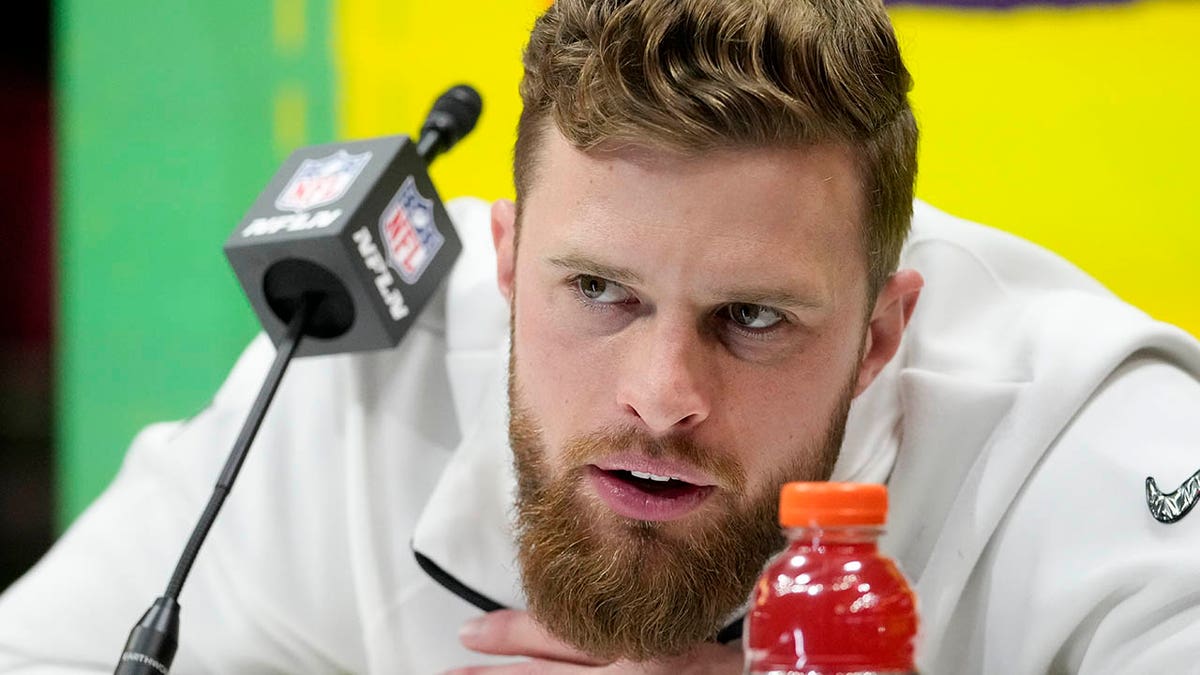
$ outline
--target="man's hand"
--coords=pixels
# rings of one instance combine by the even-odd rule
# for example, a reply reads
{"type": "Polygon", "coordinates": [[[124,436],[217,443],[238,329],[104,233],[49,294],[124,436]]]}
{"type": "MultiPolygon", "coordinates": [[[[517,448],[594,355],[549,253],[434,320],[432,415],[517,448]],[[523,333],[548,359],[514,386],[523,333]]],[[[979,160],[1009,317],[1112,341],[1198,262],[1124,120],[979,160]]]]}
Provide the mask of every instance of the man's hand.
{"type": "Polygon", "coordinates": [[[475,651],[490,654],[530,657],[531,661],[505,666],[479,666],[454,670],[446,675],[680,675],[736,675],[741,673],[743,658],[738,646],[704,644],[682,656],[659,661],[639,662],[621,661],[609,662],[596,659],[548,634],[526,611],[498,610],[465,624],[459,636],[463,645],[475,651]]]}

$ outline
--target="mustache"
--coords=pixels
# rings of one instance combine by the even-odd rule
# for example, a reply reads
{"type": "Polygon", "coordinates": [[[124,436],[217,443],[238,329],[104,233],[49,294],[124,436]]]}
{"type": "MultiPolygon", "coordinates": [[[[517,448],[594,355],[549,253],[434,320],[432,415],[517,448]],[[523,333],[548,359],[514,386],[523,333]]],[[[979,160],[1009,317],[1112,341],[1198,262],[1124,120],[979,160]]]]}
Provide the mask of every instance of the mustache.
{"type": "Polygon", "coordinates": [[[746,472],[738,461],[724,453],[696,442],[687,436],[677,435],[656,437],[633,428],[617,428],[597,431],[571,439],[566,444],[563,450],[563,456],[567,463],[581,471],[583,466],[619,453],[638,453],[653,459],[672,459],[684,462],[715,478],[735,492],[743,492],[747,483],[746,472]]]}

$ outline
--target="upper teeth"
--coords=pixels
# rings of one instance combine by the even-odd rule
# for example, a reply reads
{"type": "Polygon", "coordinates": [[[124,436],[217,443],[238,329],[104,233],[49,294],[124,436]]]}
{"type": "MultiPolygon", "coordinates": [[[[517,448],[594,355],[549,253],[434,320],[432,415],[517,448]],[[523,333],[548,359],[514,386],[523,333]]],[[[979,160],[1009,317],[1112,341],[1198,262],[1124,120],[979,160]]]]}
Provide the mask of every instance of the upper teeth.
{"type": "Polygon", "coordinates": [[[672,478],[668,476],[663,476],[647,472],[633,471],[629,472],[634,476],[643,479],[647,479],[662,482],[672,480],[672,478]]]}

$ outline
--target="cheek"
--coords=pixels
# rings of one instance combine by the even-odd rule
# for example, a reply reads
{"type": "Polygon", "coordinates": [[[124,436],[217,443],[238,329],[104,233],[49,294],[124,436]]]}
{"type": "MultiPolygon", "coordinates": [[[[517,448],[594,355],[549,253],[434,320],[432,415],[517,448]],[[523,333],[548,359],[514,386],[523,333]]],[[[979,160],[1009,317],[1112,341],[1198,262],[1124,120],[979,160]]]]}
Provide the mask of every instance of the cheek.
{"type": "Polygon", "coordinates": [[[827,336],[812,342],[785,363],[762,369],[724,368],[725,392],[722,415],[726,416],[723,426],[735,440],[731,445],[738,450],[752,483],[759,484],[788,464],[822,451],[833,419],[843,401],[855,370],[855,358],[858,353],[857,343],[844,337],[827,336]]]}
{"type": "Polygon", "coordinates": [[[545,293],[524,293],[519,289],[514,320],[514,355],[517,380],[524,402],[542,425],[545,440],[550,448],[560,448],[568,438],[598,429],[606,424],[603,415],[612,390],[613,354],[609,354],[608,341],[589,337],[578,330],[573,318],[580,308],[564,307],[563,301],[545,293]]]}

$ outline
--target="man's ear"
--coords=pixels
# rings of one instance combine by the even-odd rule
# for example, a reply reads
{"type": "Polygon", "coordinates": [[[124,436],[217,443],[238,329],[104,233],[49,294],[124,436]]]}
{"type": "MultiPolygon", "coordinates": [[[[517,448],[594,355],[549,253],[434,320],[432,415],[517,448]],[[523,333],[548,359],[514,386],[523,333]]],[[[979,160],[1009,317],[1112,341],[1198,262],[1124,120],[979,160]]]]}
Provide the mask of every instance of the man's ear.
{"type": "Polygon", "coordinates": [[[493,202],[491,209],[491,228],[497,259],[497,281],[500,292],[511,305],[512,299],[513,280],[515,269],[515,204],[510,200],[503,199],[493,202]]]}
{"type": "Polygon", "coordinates": [[[854,393],[856,397],[869,386],[897,352],[905,329],[911,317],[924,283],[923,277],[916,270],[901,270],[892,275],[878,295],[869,321],[864,349],[854,393]]]}

